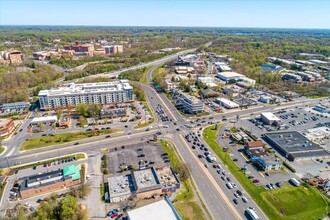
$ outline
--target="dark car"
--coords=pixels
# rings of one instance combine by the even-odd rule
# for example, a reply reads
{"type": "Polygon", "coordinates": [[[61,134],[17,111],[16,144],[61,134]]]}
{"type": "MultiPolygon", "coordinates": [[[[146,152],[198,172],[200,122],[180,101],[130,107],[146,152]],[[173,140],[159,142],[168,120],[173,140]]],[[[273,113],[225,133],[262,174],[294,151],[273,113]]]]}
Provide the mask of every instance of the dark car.
{"type": "Polygon", "coordinates": [[[242,191],[238,190],[236,191],[239,196],[242,196],[243,192],[242,194],[242,191]]]}
{"type": "Polygon", "coordinates": [[[105,136],[105,138],[110,138],[111,136],[112,135],[109,135],[105,136]]]}
{"type": "Polygon", "coordinates": [[[198,158],[202,158],[204,156],[200,154],[199,153],[198,158]]]}
{"type": "Polygon", "coordinates": [[[169,163],[171,161],[169,160],[165,160],[164,163],[169,163]]]}
{"type": "Polygon", "coordinates": [[[77,143],[74,143],[74,145],[79,145],[79,142],[75,142],[77,143]]]}
{"type": "Polygon", "coordinates": [[[145,154],[141,154],[139,155],[137,156],[139,157],[145,157],[145,154]]]}
{"type": "Polygon", "coordinates": [[[238,200],[236,199],[237,198],[233,199],[233,202],[236,204],[238,204],[238,200]]]}

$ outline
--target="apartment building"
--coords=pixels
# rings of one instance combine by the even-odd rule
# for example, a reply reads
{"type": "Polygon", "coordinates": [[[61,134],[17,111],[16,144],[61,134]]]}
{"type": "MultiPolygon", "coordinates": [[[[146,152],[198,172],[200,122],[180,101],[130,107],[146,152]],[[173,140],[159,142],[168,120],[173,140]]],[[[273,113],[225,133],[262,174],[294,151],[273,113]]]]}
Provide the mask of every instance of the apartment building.
{"type": "Polygon", "coordinates": [[[62,85],[61,87],[48,90],[41,90],[38,95],[39,97],[40,109],[53,109],[57,107],[77,106],[79,103],[94,104],[105,104],[114,103],[129,102],[133,101],[133,87],[129,84],[128,80],[121,80],[114,82],[90,83],[79,84],[71,83],[62,85]]]}

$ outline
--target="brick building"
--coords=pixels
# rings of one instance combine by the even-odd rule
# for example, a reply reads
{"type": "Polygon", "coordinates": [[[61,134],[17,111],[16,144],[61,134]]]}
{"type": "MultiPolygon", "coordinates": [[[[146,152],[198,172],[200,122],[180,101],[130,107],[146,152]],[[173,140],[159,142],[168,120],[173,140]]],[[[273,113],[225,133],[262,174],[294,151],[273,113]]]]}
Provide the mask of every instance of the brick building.
{"type": "Polygon", "coordinates": [[[81,183],[80,176],[80,172],[79,167],[75,165],[66,166],[61,170],[57,170],[46,173],[41,174],[27,177],[23,179],[19,187],[19,194],[22,199],[25,199],[34,196],[47,193],[61,189],[73,186],[81,183]]]}
{"type": "Polygon", "coordinates": [[[81,44],[78,42],[77,42],[73,45],[64,45],[64,49],[67,50],[72,50],[76,52],[84,52],[89,53],[93,51],[94,51],[94,46],[90,44],[81,44]]]}

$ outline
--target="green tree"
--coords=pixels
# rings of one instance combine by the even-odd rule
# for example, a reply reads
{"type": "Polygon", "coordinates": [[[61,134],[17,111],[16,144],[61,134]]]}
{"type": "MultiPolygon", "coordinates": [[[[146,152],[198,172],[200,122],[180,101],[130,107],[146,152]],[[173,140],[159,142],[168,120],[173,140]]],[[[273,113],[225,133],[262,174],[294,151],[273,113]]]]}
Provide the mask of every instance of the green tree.
{"type": "Polygon", "coordinates": [[[82,127],[86,125],[87,123],[87,119],[83,116],[79,116],[79,117],[78,121],[80,126],[82,127]]]}
{"type": "Polygon", "coordinates": [[[69,219],[73,219],[74,216],[77,208],[78,203],[78,199],[72,196],[68,196],[60,201],[59,208],[59,215],[60,219],[64,220],[69,219]]]}
{"type": "Polygon", "coordinates": [[[76,108],[76,113],[79,115],[86,117],[88,116],[88,108],[86,103],[81,103],[77,105],[76,108]]]}
{"type": "Polygon", "coordinates": [[[45,124],[41,122],[38,122],[37,124],[41,131],[45,131],[45,124]]]}

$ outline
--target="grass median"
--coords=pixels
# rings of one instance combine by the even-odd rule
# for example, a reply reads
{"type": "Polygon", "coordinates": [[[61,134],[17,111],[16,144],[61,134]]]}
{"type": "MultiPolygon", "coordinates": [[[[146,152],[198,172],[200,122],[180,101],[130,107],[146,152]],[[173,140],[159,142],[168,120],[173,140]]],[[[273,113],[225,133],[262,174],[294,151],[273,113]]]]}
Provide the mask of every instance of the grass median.
{"type": "MultiPolygon", "coordinates": [[[[188,179],[181,182],[184,188],[180,191],[178,191],[178,195],[176,197],[173,201],[173,203],[176,208],[184,220],[192,219],[197,219],[201,220],[206,219],[202,210],[195,198],[192,187],[188,179]]],[[[175,152],[175,150],[173,146],[168,142],[164,140],[160,140],[160,142],[164,151],[168,154],[168,157],[174,170],[178,170],[182,163],[179,159],[178,155],[175,152]]]]}
{"type": "Polygon", "coordinates": [[[56,134],[52,136],[45,136],[33,138],[26,140],[22,145],[20,149],[21,150],[29,150],[46,147],[49,146],[56,144],[62,144],[80,140],[88,138],[95,137],[101,135],[116,133],[122,131],[119,129],[105,129],[107,130],[89,131],[85,131],[68,133],[56,134]]]}
{"type": "Polygon", "coordinates": [[[4,152],[5,148],[1,146],[0,147],[0,155],[4,152]]]}
{"type": "Polygon", "coordinates": [[[249,194],[263,211],[270,219],[278,219],[289,220],[300,219],[305,220],[321,218],[327,216],[327,207],[330,208],[330,200],[326,198],[316,189],[306,184],[302,184],[298,187],[288,186],[268,191],[264,187],[255,185],[240,169],[232,159],[228,156],[228,152],[225,153],[217,141],[217,134],[220,128],[220,125],[217,130],[214,126],[209,126],[203,132],[203,138],[209,146],[226,165],[232,174],[240,183],[249,194]]]}

